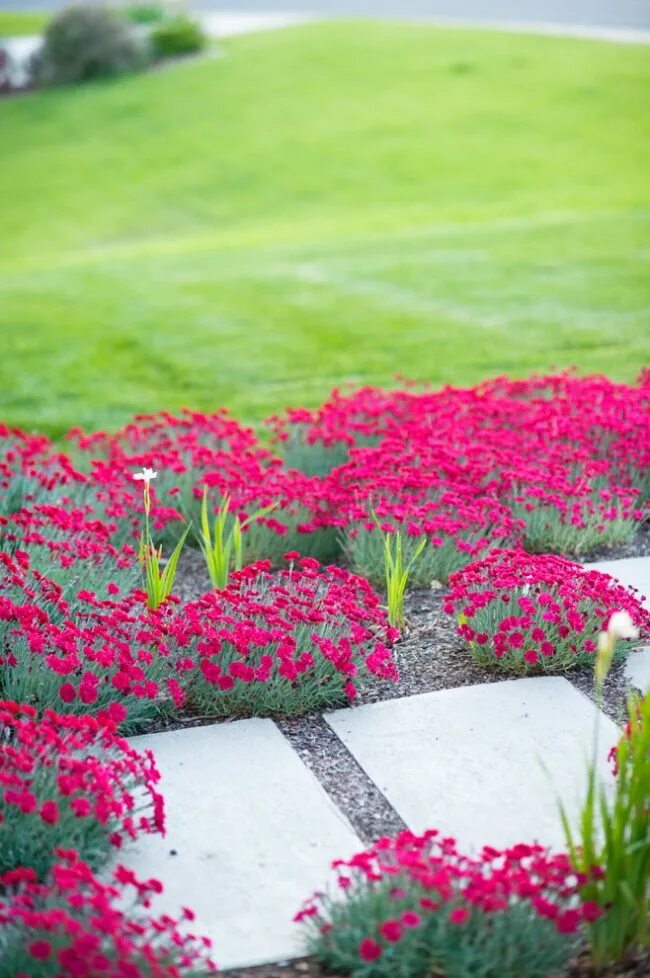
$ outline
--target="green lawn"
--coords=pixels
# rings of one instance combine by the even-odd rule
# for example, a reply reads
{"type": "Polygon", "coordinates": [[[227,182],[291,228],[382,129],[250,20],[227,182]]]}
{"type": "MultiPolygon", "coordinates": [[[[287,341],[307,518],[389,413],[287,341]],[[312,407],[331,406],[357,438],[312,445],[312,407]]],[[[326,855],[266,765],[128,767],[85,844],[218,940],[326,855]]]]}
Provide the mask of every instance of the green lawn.
{"type": "Polygon", "coordinates": [[[337,383],[389,382],[396,372],[437,382],[470,382],[503,370],[517,375],[567,364],[631,379],[650,356],[648,256],[650,248],[649,54],[647,48],[574,40],[401,26],[346,23],[309,26],[234,39],[223,44],[222,55],[128,79],[0,101],[0,185],[3,189],[0,258],[1,418],[56,434],[70,425],[115,426],[137,410],[226,404],[248,421],[291,403],[316,404],[337,383]]]}
{"type": "Polygon", "coordinates": [[[28,11],[0,10],[0,37],[38,34],[42,32],[51,15],[46,11],[28,11]]]}

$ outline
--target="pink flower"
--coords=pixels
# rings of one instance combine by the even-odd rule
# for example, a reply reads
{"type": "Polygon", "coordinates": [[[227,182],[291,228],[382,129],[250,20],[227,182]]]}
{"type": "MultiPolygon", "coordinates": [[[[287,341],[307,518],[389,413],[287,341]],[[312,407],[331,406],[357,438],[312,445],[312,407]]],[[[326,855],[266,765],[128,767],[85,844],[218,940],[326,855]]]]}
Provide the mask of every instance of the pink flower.
{"type": "Polygon", "coordinates": [[[399,941],[402,935],[402,926],[398,920],[391,919],[382,923],[379,928],[381,935],[389,942],[394,943],[399,941]]]}
{"type": "Polygon", "coordinates": [[[32,942],[28,946],[28,951],[33,958],[37,960],[47,960],[50,956],[52,952],[52,946],[48,940],[37,940],[32,942]]]}
{"type": "Polygon", "coordinates": [[[557,917],[555,922],[558,932],[567,934],[576,932],[580,926],[581,916],[580,911],[573,909],[567,909],[557,917]]]}
{"type": "Polygon", "coordinates": [[[417,912],[411,911],[405,911],[401,917],[401,922],[404,927],[409,928],[413,928],[418,927],[421,923],[421,917],[417,912]]]}
{"type": "Polygon", "coordinates": [[[59,819],[59,811],[57,802],[50,800],[44,802],[41,807],[40,814],[42,821],[49,825],[53,825],[57,823],[59,819]]]}
{"type": "Polygon", "coordinates": [[[383,950],[380,944],[371,938],[365,938],[360,943],[358,949],[359,958],[363,961],[368,963],[376,960],[382,956],[383,950]]]}
{"type": "Polygon", "coordinates": [[[459,907],[452,910],[449,915],[449,921],[455,925],[461,925],[465,923],[469,916],[469,910],[463,907],[459,907]]]}

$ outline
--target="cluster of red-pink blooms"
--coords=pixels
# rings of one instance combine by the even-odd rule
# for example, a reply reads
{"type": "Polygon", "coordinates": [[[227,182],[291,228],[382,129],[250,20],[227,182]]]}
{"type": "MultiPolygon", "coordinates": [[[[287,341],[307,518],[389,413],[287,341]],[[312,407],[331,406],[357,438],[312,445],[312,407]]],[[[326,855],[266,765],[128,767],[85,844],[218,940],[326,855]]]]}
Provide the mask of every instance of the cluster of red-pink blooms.
{"type": "MultiPolygon", "coordinates": [[[[273,535],[297,531],[288,544],[308,553],[310,533],[324,526],[338,527],[348,539],[375,530],[375,515],[386,529],[400,529],[412,536],[428,535],[434,547],[453,542],[463,563],[496,546],[526,546],[528,550],[581,552],[597,544],[623,540],[643,515],[650,490],[650,387],[644,374],[637,386],[614,383],[605,378],[562,375],[514,381],[502,378],[467,389],[417,390],[407,385],[393,392],[367,387],[346,396],[337,391],[318,411],[295,410],[269,421],[276,443],[288,451],[284,461],[259,443],[253,432],[222,412],[142,415],[115,434],[70,432],[84,466],[83,474],[45,439],[0,429],[0,483],[14,500],[9,513],[0,513],[0,532],[10,546],[43,547],[63,564],[94,557],[123,568],[134,565],[133,545],[141,527],[142,497],[132,472],[149,466],[159,473],[151,488],[153,526],[158,532],[168,526],[176,536],[178,521],[197,517],[204,488],[215,508],[228,494],[232,512],[244,516],[274,503],[275,508],[257,521],[273,535]],[[315,476],[293,468],[295,447],[332,455],[333,471],[315,476]]],[[[252,558],[265,558],[264,538],[252,558]]]]}
{"type": "Polygon", "coordinates": [[[374,532],[378,520],[382,530],[389,532],[399,527],[409,536],[427,535],[434,547],[441,547],[445,540],[451,538],[469,559],[496,542],[513,544],[521,534],[520,524],[514,519],[511,511],[492,491],[473,481],[452,451],[439,444],[431,452],[425,444],[414,445],[397,436],[385,437],[380,446],[352,449],[349,461],[336,468],[325,478],[326,494],[331,510],[331,523],[348,529],[353,537],[362,529],[374,532]]]}
{"type": "Polygon", "coordinates": [[[214,413],[182,411],[177,417],[167,413],[138,416],[133,422],[114,434],[99,433],[87,435],[75,429],[69,436],[87,456],[92,470],[91,478],[99,499],[111,518],[127,520],[142,511],[142,495],[132,476],[137,469],[151,467],[159,474],[151,487],[153,527],[159,530],[174,522],[196,516],[204,488],[217,507],[223,496],[229,496],[232,511],[243,516],[273,504],[276,508],[261,519],[262,525],[280,536],[286,534],[288,522],[296,522],[304,533],[321,524],[324,518],[323,504],[317,482],[300,472],[287,470],[280,459],[257,441],[252,429],[243,427],[223,410],[214,413]]]}
{"type": "MultiPolygon", "coordinates": [[[[320,934],[324,942],[345,940],[345,930],[356,936],[358,957],[363,961],[371,962],[381,958],[388,948],[425,926],[432,915],[444,918],[451,927],[462,927],[472,917],[474,929],[480,930],[476,915],[488,919],[510,909],[514,903],[525,903],[539,917],[553,922],[558,933],[574,934],[584,921],[593,921],[602,914],[600,907],[592,901],[581,903],[576,899],[587,880],[574,872],[567,854],[551,854],[539,845],[519,844],[501,851],[486,845],[475,859],[461,854],[453,837],[444,837],[436,830],[429,830],[420,836],[405,830],[394,837],[382,837],[370,848],[346,861],[338,860],[333,863],[338,889],[346,894],[343,911],[335,895],[319,891],[305,903],[294,919],[320,934]]],[[[602,876],[601,870],[594,866],[594,875],[602,876]]]]}
{"type": "Polygon", "coordinates": [[[450,591],[444,601],[445,612],[458,617],[457,633],[469,643],[473,655],[483,663],[498,661],[502,667],[516,669],[565,668],[591,660],[597,648],[598,634],[607,628],[609,619],[615,611],[627,611],[641,635],[650,635],[650,614],[633,592],[602,572],[586,569],[563,557],[497,549],[450,577],[450,591]]]}
{"type": "Polygon", "coordinates": [[[171,660],[169,625],[176,605],[173,600],[155,612],[146,607],[143,593],[135,590],[123,595],[117,585],[108,584],[109,597],[101,599],[88,590],[75,590],[73,595],[66,594],[64,588],[30,567],[29,556],[20,552],[13,558],[0,552],[0,640],[0,666],[4,670],[3,687],[15,699],[74,712],[92,712],[120,699],[129,708],[129,719],[168,700],[182,705],[183,698],[171,660]]]}
{"type": "Polygon", "coordinates": [[[542,474],[551,458],[569,472],[584,461],[610,459],[612,472],[621,486],[636,484],[639,473],[647,473],[650,463],[650,441],[647,430],[650,407],[650,384],[647,371],[643,372],[637,385],[617,384],[603,376],[580,377],[570,372],[517,380],[501,377],[467,389],[447,387],[437,391],[414,389],[413,385],[390,391],[367,387],[346,395],[337,391],[316,411],[290,410],[269,420],[277,442],[289,443],[297,432],[307,445],[328,447],[378,444],[386,437],[414,445],[448,447],[484,481],[492,474],[499,480],[501,469],[523,467],[524,478],[528,464],[536,466],[542,474]]]}
{"type": "Polygon", "coordinates": [[[112,704],[108,710],[98,716],[64,716],[47,709],[41,716],[33,707],[0,700],[0,729],[4,738],[0,749],[0,867],[10,855],[14,860],[17,848],[30,849],[33,835],[41,834],[37,826],[31,827],[29,821],[33,818],[48,826],[57,826],[61,821],[68,827],[68,843],[74,831],[71,827],[74,822],[89,820],[101,825],[111,845],[120,847],[126,839],[136,837],[138,833],[164,832],[163,798],[155,789],[160,777],[151,751],[138,752],[117,734],[116,724],[125,718],[125,710],[118,704],[112,704]]]}
{"type": "Polygon", "coordinates": [[[73,612],[60,587],[29,567],[27,555],[16,560],[0,553],[4,573],[0,589],[0,635],[5,634],[5,646],[0,656],[7,686],[15,699],[29,701],[33,698],[65,711],[94,711],[118,700],[125,705],[132,725],[164,706],[176,711],[184,706],[189,689],[195,697],[198,678],[222,693],[240,686],[281,683],[285,694],[311,683],[323,687],[334,678],[344,679],[344,692],[350,699],[356,695],[355,677],[366,673],[395,679],[395,665],[389,648],[398,634],[388,626],[380,598],[365,580],[339,567],[323,568],[313,559],[289,552],[290,568],[271,576],[269,562],[257,562],[234,574],[230,586],[179,607],[173,598],[155,612],[146,608],[140,591],[102,599],[87,591],[76,592],[73,612]]]}
{"type": "Polygon", "coordinates": [[[76,470],[67,456],[56,452],[52,443],[46,436],[32,434],[0,424],[0,488],[5,495],[17,475],[21,475],[26,491],[49,490],[78,480],[83,481],[83,477],[76,470]]]}
{"type": "MultiPolygon", "coordinates": [[[[233,702],[237,693],[253,686],[267,686],[270,698],[279,687],[281,697],[275,705],[276,709],[293,709],[287,689],[293,690],[294,699],[299,703],[301,689],[317,694],[318,687],[327,695],[327,686],[337,679],[349,700],[357,695],[356,680],[367,673],[391,680],[398,677],[389,645],[398,635],[388,624],[380,600],[366,580],[336,566],[322,568],[314,558],[301,558],[297,551],[285,554],[290,567],[273,575],[269,562],[257,562],[232,575],[232,581],[226,589],[209,593],[186,605],[172,628],[177,645],[192,653],[178,663],[179,672],[191,674],[186,679],[190,701],[200,695],[205,710],[214,694],[205,689],[228,694],[233,702]]],[[[264,710],[264,690],[257,691],[256,711],[264,710]]]]}
{"type": "Polygon", "coordinates": [[[286,445],[289,456],[297,442],[318,454],[344,448],[349,458],[325,479],[326,495],[335,522],[357,529],[360,520],[370,530],[373,509],[390,525],[403,528],[408,534],[457,535],[461,541],[472,525],[492,546],[518,537],[533,549],[562,549],[562,539],[545,544],[544,535],[529,526],[532,514],[541,509],[551,524],[555,520],[581,531],[592,525],[595,538],[588,541],[591,546],[615,524],[642,519],[643,498],[650,495],[650,387],[644,378],[638,386],[616,384],[603,377],[580,378],[570,374],[516,381],[501,378],[469,389],[445,388],[436,392],[407,389],[387,392],[368,387],[346,397],[337,391],[317,412],[293,411],[271,421],[277,442],[286,445]],[[451,517],[458,508],[461,512],[456,525],[451,517]]]}
{"type": "MultiPolygon", "coordinates": [[[[209,957],[210,940],[194,937],[169,916],[152,917],[148,911],[152,896],[163,889],[157,880],[140,881],[128,868],[120,867],[114,872],[114,882],[108,884],[96,877],[90,867],[73,850],[57,849],[55,862],[47,881],[39,882],[32,868],[20,868],[0,875],[0,959],[12,978],[98,978],[180,978],[182,974],[215,973],[217,969],[209,957]]],[[[194,919],[191,911],[183,910],[184,922],[194,919]]]]}

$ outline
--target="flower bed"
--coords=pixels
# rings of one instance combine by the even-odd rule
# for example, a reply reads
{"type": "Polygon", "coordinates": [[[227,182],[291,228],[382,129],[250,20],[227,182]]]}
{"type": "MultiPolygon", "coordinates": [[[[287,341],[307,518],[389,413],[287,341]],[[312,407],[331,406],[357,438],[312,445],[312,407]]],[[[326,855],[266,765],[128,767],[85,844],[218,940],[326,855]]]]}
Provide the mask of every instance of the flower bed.
{"type": "MultiPolygon", "coordinates": [[[[0,956],[14,974],[191,975],[209,968],[202,945],[182,937],[169,917],[157,921],[124,909],[123,890],[134,889],[145,908],[158,883],[141,883],[122,867],[112,887],[92,875],[115,847],[140,832],[163,831],[155,765],[118,736],[189,716],[289,716],[352,701],[368,682],[398,678],[391,647],[398,637],[371,583],[384,583],[386,534],[395,534],[396,548],[415,586],[450,581],[446,604],[477,663],[520,672],[557,671],[592,661],[598,636],[615,611],[629,614],[631,634],[650,635],[650,616],[629,590],[560,556],[628,543],[650,509],[650,373],[635,386],[567,374],[516,381],[501,378],[467,389],[336,392],[318,411],[295,410],[271,420],[272,450],[224,412],[142,415],[115,434],[70,432],[74,461],[44,438],[0,427],[0,925],[0,956]],[[196,546],[200,527],[220,588],[181,605],[166,569],[181,533],[196,546]],[[210,531],[210,511],[221,514],[221,530],[210,531]],[[156,574],[142,591],[142,565],[156,574]],[[342,558],[351,567],[322,566],[342,558]]],[[[470,859],[433,832],[387,839],[337,869],[340,900],[321,894],[298,915],[310,928],[310,946],[327,965],[364,978],[444,972],[449,977],[543,975],[564,962],[580,923],[601,913],[594,901],[581,902],[567,859],[527,845],[470,859]]]]}
{"type": "Polygon", "coordinates": [[[146,609],[142,592],[136,591],[123,595],[117,585],[107,585],[112,597],[101,599],[91,592],[82,589],[70,595],[54,582],[31,570],[27,556],[14,560],[0,554],[3,576],[0,585],[0,696],[14,701],[68,713],[95,713],[118,701],[126,710],[125,729],[131,730],[175,707],[183,700],[171,654],[169,626],[175,606],[171,601],[157,612],[146,609]]]}
{"type": "MultiPolygon", "coordinates": [[[[128,868],[117,867],[112,885],[102,882],[73,850],[58,849],[47,881],[38,883],[35,872],[27,867],[0,875],[0,957],[4,973],[15,978],[59,978],[63,975],[95,976],[105,978],[188,978],[215,973],[216,969],[209,957],[210,942],[181,932],[176,921],[168,916],[156,918],[147,913],[151,896],[163,890],[157,880],[140,881],[128,868]]],[[[193,919],[190,910],[183,913],[187,920],[193,919]]]]}
{"type": "MultiPolygon", "coordinates": [[[[565,558],[549,555],[531,555],[518,551],[496,550],[483,559],[469,565],[450,579],[450,590],[445,602],[445,611],[457,618],[459,635],[466,640],[473,658],[482,665],[496,665],[505,670],[516,672],[561,671],[593,661],[599,633],[607,628],[608,622],[614,612],[626,611],[642,635],[650,635],[650,614],[632,592],[616,582],[607,574],[587,570],[565,558]]],[[[627,653],[633,645],[629,640],[618,648],[618,655],[627,653]]]]}
{"type": "Polygon", "coordinates": [[[0,875],[23,866],[31,867],[40,879],[46,877],[58,846],[72,847],[95,869],[107,860],[113,849],[139,834],[164,831],[163,799],[156,789],[159,775],[151,752],[139,753],[117,735],[115,721],[123,717],[124,711],[114,704],[109,714],[99,718],[62,716],[48,710],[39,718],[36,709],[0,700],[0,731],[3,743],[0,747],[0,875]]]}
{"type": "Polygon", "coordinates": [[[152,490],[152,522],[166,543],[178,538],[182,521],[191,520],[195,528],[199,526],[202,495],[205,487],[215,511],[227,495],[232,514],[243,518],[271,505],[275,507],[268,515],[253,520],[244,537],[244,551],[247,561],[270,559],[277,564],[286,550],[299,547],[304,554],[326,561],[337,554],[336,534],[328,531],[319,483],[302,473],[285,468],[279,458],[260,445],[251,429],[243,428],[224,411],[208,414],[187,411],[178,416],[165,413],[141,416],[114,435],[103,433],[85,435],[79,431],[72,431],[69,436],[92,469],[92,481],[98,486],[100,499],[111,501],[111,512],[116,512],[116,499],[123,520],[129,513],[137,517],[142,511],[142,499],[132,479],[133,471],[151,466],[159,474],[152,490]]]}
{"type": "Polygon", "coordinates": [[[450,978],[521,978],[544,978],[562,966],[575,946],[575,935],[583,921],[595,920],[602,912],[596,903],[578,901],[581,886],[566,855],[551,855],[538,845],[520,845],[501,851],[486,846],[477,859],[460,854],[454,840],[431,830],[419,836],[405,831],[393,838],[382,838],[371,848],[346,861],[334,861],[335,886],[310,898],[294,919],[305,926],[307,948],[328,968],[361,978],[393,978],[397,975],[423,978],[435,972],[450,978]]]}
{"type": "Polygon", "coordinates": [[[397,672],[388,645],[398,634],[388,627],[379,597],[364,580],[338,567],[321,568],[313,558],[302,558],[289,552],[290,568],[272,576],[268,562],[255,564],[233,575],[231,586],[185,605],[177,639],[189,655],[181,666],[188,671],[184,681],[189,708],[207,716],[242,715],[291,715],[355,699],[359,685],[374,675],[386,679],[397,679],[397,672]]]}

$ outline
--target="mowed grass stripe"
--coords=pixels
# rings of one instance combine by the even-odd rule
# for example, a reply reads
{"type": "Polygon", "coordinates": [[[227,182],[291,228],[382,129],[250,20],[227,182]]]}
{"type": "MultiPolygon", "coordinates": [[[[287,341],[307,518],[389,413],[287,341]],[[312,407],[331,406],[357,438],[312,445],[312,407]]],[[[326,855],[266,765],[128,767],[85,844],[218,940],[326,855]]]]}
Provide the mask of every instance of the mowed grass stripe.
{"type": "Polygon", "coordinates": [[[309,26],[229,40],[222,56],[113,82],[0,102],[0,184],[10,190],[3,197],[3,243],[0,249],[1,411],[5,420],[57,434],[70,425],[114,426],[137,410],[225,404],[252,421],[291,402],[317,403],[338,381],[389,383],[396,372],[436,382],[471,383],[493,372],[523,373],[574,364],[630,380],[648,358],[649,147],[646,106],[650,60],[644,48],[572,40],[435,29],[404,25],[346,23],[309,26]]]}

